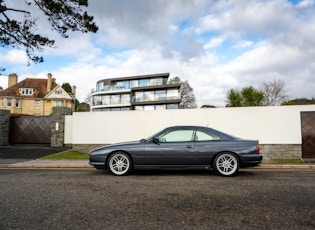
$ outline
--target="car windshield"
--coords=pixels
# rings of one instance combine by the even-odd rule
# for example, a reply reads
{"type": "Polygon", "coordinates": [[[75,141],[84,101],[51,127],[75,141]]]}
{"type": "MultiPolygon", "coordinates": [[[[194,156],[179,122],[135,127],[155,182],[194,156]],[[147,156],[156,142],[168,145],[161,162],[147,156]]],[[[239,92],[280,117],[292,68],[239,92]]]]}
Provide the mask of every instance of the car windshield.
{"type": "Polygon", "coordinates": [[[159,133],[162,131],[158,131],[160,132],[157,132],[147,138],[145,138],[145,141],[148,142],[149,141],[159,133]]]}

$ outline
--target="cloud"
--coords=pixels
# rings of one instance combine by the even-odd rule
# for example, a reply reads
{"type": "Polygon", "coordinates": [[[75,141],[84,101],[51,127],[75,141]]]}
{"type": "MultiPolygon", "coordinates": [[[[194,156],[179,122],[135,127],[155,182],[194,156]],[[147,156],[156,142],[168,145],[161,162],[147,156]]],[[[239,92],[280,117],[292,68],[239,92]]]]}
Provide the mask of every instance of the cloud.
{"type": "Polygon", "coordinates": [[[22,53],[12,49],[12,54],[6,51],[0,58],[1,63],[5,63],[8,70],[16,72],[21,76],[45,77],[50,71],[60,84],[68,82],[72,85],[76,85],[79,100],[83,101],[99,79],[157,73],[170,72],[172,78],[176,76],[188,81],[193,88],[199,106],[206,104],[221,106],[225,106],[225,96],[227,91],[232,88],[239,88],[248,85],[259,87],[262,81],[278,79],[284,80],[289,90],[289,97],[314,97],[315,80],[313,74],[315,70],[315,17],[314,13],[315,7],[314,1],[306,0],[295,3],[285,0],[255,0],[249,1],[237,0],[233,1],[183,0],[170,1],[166,0],[147,1],[143,0],[126,1],[118,0],[106,0],[104,1],[90,1],[88,10],[94,17],[99,27],[98,33],[94,34],[71,33],[70,39],[60,39],[56,33],[51,33],[47,23],[43,22],[40,26],[44,33],[56,39],[56,49],[45,49],[42,55],[47,58],[48,62],[39,65],[32,65],[28,68],[22,68],[23,62],[22,53]]]}
{"type": "Polygon", "coordinates": [[[23,50],[11,49],[13,50],[7,50],[9,51],[5,52],[1,55],[0,56],[0,61],[2,65],[11,64],[16,65],[23,64],[27,64],[28,58],[27,60],[27,56],[23,50]]]}

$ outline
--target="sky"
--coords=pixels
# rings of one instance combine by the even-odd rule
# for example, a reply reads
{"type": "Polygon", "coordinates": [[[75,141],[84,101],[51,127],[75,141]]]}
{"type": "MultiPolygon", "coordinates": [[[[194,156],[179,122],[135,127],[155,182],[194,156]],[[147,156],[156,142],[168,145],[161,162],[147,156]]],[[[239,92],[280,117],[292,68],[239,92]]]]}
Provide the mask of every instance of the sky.
{"type": "MultiPolygon", "coordinates": [[[[170,73],[170,78],[179,77],[190,84],[193,89],[198,107],[205,105],[212,105],[225,108],[227,90],[238,89],[249,86],[259,89],[263,83],[278,80],[284,81],[289,99],[315,97],[315,0],[150,0],[101,0],[90,0],[87,10],[94,18],[100,30],[95,34],[71,33],[69,39],[64,39],[50,29],[48,23],[37,9],[29,9],[38,19],[38,31],[56,40],[55,48],[47,48],[38,54],[45,58],[45,63],[27,65],[28,60],[22,48],[0,47],[0,67],[6,67],[4,75],[0,77],[0,86],[7,88],[7,74],[16,73],[20,81],[26,78],[46,78],[48,73],[52,74],[58,84],[68,83],[77,87],[77,99],[81,102],[85,101],[98,80],[104,79],[147,74],[170,73]]],[[[23,7],[20,0],[6,0],[7,7],[23,7]]]]}

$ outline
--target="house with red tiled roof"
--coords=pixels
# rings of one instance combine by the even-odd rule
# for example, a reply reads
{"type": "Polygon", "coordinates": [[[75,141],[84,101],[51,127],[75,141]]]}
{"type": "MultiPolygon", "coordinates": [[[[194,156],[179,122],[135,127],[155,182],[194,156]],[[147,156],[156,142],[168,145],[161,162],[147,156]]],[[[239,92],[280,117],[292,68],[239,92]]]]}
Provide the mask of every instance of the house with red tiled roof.
{"type": "Polygon", "coordinates": [[[8,77],[8,88],[0,91],[0,109],[10,110],[11,114],[32,115],[51,115],[53,107],[70,107],[74,112],[74,105],[76,89],[74,85],[71,94],[67,93],[61,86],[57,84],[55,79],[49,72],[47,79],[31,78],[27,78],[20,82],[18,82],[18,76],[15,74],[10,74],[8,77]]]}

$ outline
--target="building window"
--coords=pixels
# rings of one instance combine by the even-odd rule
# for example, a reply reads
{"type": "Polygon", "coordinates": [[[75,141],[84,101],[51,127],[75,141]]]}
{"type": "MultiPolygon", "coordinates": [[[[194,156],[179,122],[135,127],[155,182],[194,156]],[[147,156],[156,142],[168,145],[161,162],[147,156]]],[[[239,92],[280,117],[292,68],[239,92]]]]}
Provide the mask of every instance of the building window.
{"type": "Polygon", "coordinates": [[[60,89],[59,89],[55,91],[55,94],[61,95],[62,94],[62,90],[60,89]]]}
{"type": "Polygon", "coordinates": [[[129,104],[130,102],[130,94],[122,94],[121,97],[121,104],[129,104]]]}
{"type": "Polygon", "coordinates": [[[166,109],[166,105],[164,104],[162,105],[156,105],[155,108],[157,110],[165,110],[166,109]]]}
{"type": "Polygon", "coordinates": [[[105,95],[103,96],[102,97],[102,104],[105,105],[109,105],[110,103],[110,95],[105,95]]]}
{"type": "Polygon", "coordinates": [[[166,90],[158,90],[156,91],[155,92],[155,100],[159,101],[164,100],[166,100],[166,90]]]}
{"type": "Polygon", "coordinates": [[[142,87],[145,86],[149,86],[150,82],[149,79],[141,79],[140,81],[140,85],[138,85],[142,87]]]}
{"type": "Polygon", "coordinates": [[[103,82],[101,82],[97,84],[96,87],[96,92],[103,91],[104,86],[103,88],[104,85],[103,82]]]}
{"type": "Polygon", "coordinates": [[[18,99],[16,99],[15,103],[15,107],[18,108],[20,107],[20,100],[18,99]]]}
{"type": "Polygon", "coordinates": [[[130,88],[138,87],[139,85],[139,80],[131,80],[130,83],[130,88]]]}
{"type": "Polygon", "coordinates": [[[96,105],[101,105],[102,103],[102,97],[100,96],[94,96],[93,99],[93,104],[96,105]]]}
{"type": "Polygon", "coordinates": [[[120,81],[122,82],[117,82],[116,84],[116,88],[119,89],[130,89],[130,86],[129,81],[120,81]]]}
{"type": "Polygon", "coordinates": [[[145,105],[144,108],[144,110],[155,110],[155,106],[153,105],[145,105]]]}
{"type": "Polygon", "coordinates": [[[120,104],[120,95],[111,95],[111,104],[120,104]]]}
{"type": "Polygon", "coordinates": [[[36,89],[30,88],[20,88],[19,91],[20,94],[23,95],[33,95],[36,91],[36,89]]]}
{"type": "Polygon", "coordinates": [[[7,107],[12,107],[12,101],[13,100],[9,99],[7,101],[7,107]]]}
{"type": "Polygon", "coordinates": [[[54,104],[55,107],[62,107],[63,105],[62,101],[55,101],[54,104]]]}
{"type": "Polygon", "coordinates": [[[39,109],[40,107],[40,101],[35,101],[34,107],[36,108],[34,109],[39,109]]]}
{"type": "Polygon", "coordinates": [[[144,101],[154,101],[154,91],[145,91],[144,94],[144,101]]]}
{"type": "Polygon", "coordinates": [[[178,109],[178,104],[167,104],[167,109],[178,109]]]}
{"type": "Polygon", "coordinates": [[[143,92],[135,92],[135,100],[136,102],[140,102],[144,100],[144,97],[143,92]]]}
{"type": "Polygon", "coordinates": [[[135,110],[141,111],[142,109],[143,111],[143,106],[135,106],[135,110]]]}
{"type": "Polygon", "coordinates": [[[167,92],[167,98],[168,100],[177,99],[179,98],[179,94],[177,89],[168,89],[167,92]]]}
{"type": "Polygon", "coordinates": [[[163,85],[163,78],[151,78],[150,80],[150,84],[151,86],[156,85],[163,85]]]}

